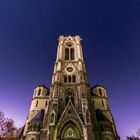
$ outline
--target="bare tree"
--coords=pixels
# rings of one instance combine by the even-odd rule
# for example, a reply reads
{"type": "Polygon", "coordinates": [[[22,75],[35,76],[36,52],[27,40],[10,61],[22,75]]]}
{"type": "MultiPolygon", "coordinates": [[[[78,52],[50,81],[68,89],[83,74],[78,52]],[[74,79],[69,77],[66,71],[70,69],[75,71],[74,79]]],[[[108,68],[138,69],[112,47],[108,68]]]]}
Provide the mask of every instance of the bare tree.
{"type": "Polygon", "coordinates": [[[127,137],[127,139],[125,140],[139,140],[139,138],[134,136],[130,136],[132,137],[127,137]]]}
{"type": "Polygon", "coordinates": [[[139,136],[140,138],[140,127],[136,133],[138,137],[139,136]]]}
{"type": "Polygon", "coordinates": [[[4,137],[5,129],[5,118],[3,113],[1,111],[0,114],[0,138],[4,137]]]}
{"type": "Polygon", "coordinates": [[[21,128],[19,128],[15,131],[15,135],[18,140],[22,132],[23,128],[22,126],[21,128]]]}
{"type": "Polygon", "coordinates": [[[132,136],[128,137],[128,135],[126,140],[140,140],[138,137],[132,136]]]}
{"type": "Polygon", "coordinates": [[[4,113],[0,111],[0,139],[4,138],[8,138],[15,137],[15,133],[17,129],[14,125],[14,121],[11,119],[9,119],[4,117],[4,113]]]}

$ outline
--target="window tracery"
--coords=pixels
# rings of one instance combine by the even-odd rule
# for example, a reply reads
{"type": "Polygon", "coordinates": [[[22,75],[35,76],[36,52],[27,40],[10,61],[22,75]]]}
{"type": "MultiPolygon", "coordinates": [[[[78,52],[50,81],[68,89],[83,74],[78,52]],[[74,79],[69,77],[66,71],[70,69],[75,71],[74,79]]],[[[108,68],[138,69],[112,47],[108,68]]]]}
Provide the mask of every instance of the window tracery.
{"type": "Polygon", "coordinates": [[[75,53],[74,55],[75,51],[74,53],[74,48],[65,48],[65,60],[74,60],[75,58],[75,53]]]}
{"type": "Polygon", "coordinates": [[[61,136],[61,138],[62,140],[67,139],[80,139],[80,135],[76,127],[72,124],[67,124],[63,129],[61,136]]]}
{"type": "Polygon", "coordinates": [[[76,81],[76,76],[74,75],[64,75],[64,83],[75,83],[76,81]]]}
{"type": "Polygon", "coordinates": [[[66,92],[65,103],[66,106],[70,100],[74,106],[74,95],[72,91],[70,90],[66,92]]]}

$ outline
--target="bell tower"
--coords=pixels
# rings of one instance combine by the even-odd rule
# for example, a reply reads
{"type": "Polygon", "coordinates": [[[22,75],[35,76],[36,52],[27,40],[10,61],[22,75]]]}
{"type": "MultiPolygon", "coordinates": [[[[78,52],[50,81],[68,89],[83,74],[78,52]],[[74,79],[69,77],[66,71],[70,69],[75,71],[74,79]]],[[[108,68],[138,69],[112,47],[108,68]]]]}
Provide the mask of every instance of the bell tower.
{"type": "MultiPolygon", "coordinates": [[[[80,97],[82,96],[82,93],[80,96],[79,92],[81,93],[81,88],[84,88],[82,91],[86,89],[87,86],[88,88],[87,73],[86,75],[85,64],[83,58],[81,42],[81,38],[78,36],[73,37],[69,36],[68,37],[60,36],[59,38],[59,42],[58,46],[57,53],[56,61],[54,67],[54,72],[52,77],[53,97],[54,98],[58,97],[61,94],[60,91],[62,91],[63,88],[61,88],[61,90],[58,90],[58,86],[59,87],[65,87],[74,88],[75,86],[77,87],[75,95],[76,97],[76,95],[80,97]]],[[[60,97],[63,97],[64,93],[63,95],[60,97]]],[[[76,98],[75,99],[76,101],[76,98]]]]}
{"type": "MultiPolygon", "coordinates": [[[[58,45],[56,61],[54,66],[54,70],[52,78],[52,82],[51,91],[52,92],[51,97],[53,109],[55,110],[56,114],[60,114],[56,116],[58,119],[62,117],[64,113],[66,113],[69,107],[69,112],[73,113],[75,112],[76,117],[78,117],[80,123],[81,121],[81,127],[82,133],[80,137],[81,140],[83,136],[90,140],[90,136],[93,140],[94,135],[92,129],[93,129],[91,124],[90,113],[88,107],[88,99],[87,101],[89,90],[90,92],[85,66],[85,62],[84,64],[82,49],[81,40],[80,36],[73,36],[75,37],[70,36],[64,37],[65,36],[60,36],[58,45]],[[91,131],[90,135],[89,136],[87,132],[91,131]],[[85,122],[86,126],[83,127],[83,126],[85,122]]],[[[71,121],[73,123],[77,121],[76,118],[72,120],[69,115],[67,119],[71,121]]],[[[68,125],[71,126],[71,123],[68,125]]],[[[75,126],[74,124],[73,129],[75,126]]]]}
{"type": "Polygon", "coordinates": [[[63,83],[69,85],[70,85],[73,83],[82,83],[80,82],[88,83],[87,78],[84,61],[83,58],[82,48],[81,43],[81,38],[78,36],[73,37],[69,36],[68,37],[60,36],[59,38],[59,42],[57,52],[56,63],[55,61],[54,71],[52,79],[52,84],[59,83],[63,83]]]}

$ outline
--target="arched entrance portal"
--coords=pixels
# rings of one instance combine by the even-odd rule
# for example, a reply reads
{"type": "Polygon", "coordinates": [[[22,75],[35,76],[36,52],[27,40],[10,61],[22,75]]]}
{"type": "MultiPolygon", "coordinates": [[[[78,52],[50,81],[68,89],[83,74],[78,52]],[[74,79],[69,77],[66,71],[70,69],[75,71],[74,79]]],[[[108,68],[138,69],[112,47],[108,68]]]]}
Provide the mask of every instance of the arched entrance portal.
{"type": "Polygon", "coordinates": [[[66,125],[63,129],[61,133],[61,140],[80,140],[80,135],[77,129],[73,124],[70,123],[66,125]]]}

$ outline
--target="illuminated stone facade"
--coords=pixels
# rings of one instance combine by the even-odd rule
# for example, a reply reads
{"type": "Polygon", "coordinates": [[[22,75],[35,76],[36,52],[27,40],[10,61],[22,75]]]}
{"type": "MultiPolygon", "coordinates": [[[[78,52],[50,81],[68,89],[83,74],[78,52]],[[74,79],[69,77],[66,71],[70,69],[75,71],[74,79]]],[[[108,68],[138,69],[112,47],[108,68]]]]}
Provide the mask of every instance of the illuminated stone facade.
{"type": "Polygon", "coordinates": [[[57,51],[57,55],[56,60],[54,67],[54,71],[52,77],[52,83],[50,88],[46,88],[46,87],[42,85],[35,88],[31,105],[28,118],[26,122],[24,127],[23,132],[21,139],[32,140],[119,140],[114,122],[113,117],[110,110],[106,93],[106,87],[99,85],[97,85],[91,88],[89,85],[82,51],[81,40],[80,36],[69,36],[65,37],[60,35],[57,51]]]}

